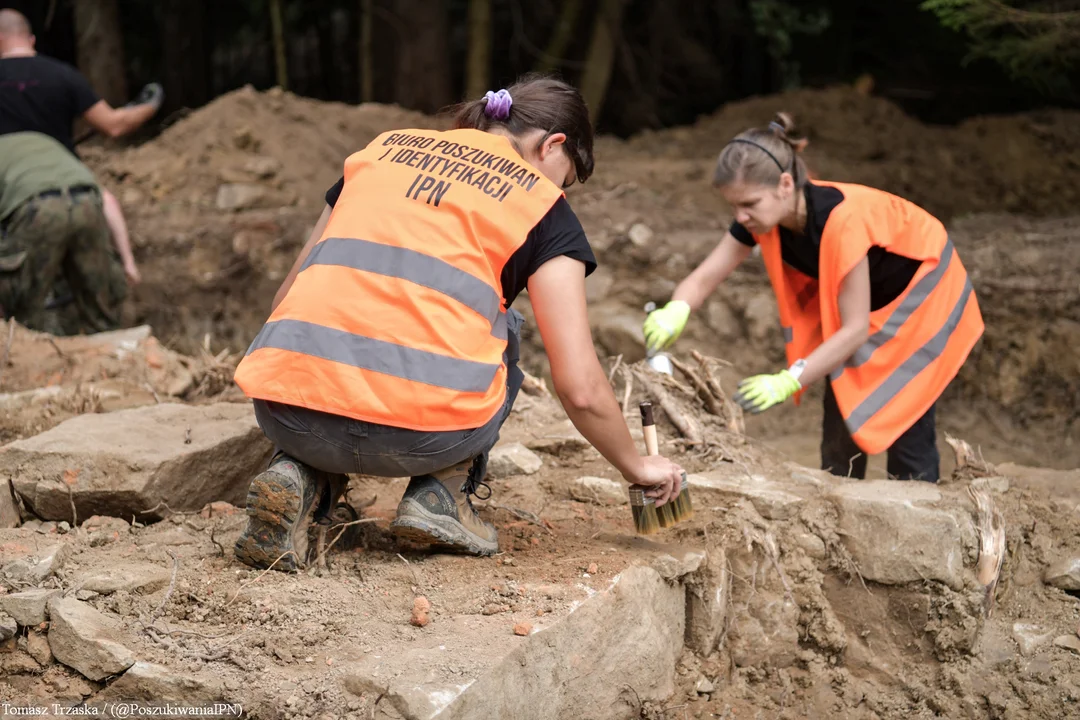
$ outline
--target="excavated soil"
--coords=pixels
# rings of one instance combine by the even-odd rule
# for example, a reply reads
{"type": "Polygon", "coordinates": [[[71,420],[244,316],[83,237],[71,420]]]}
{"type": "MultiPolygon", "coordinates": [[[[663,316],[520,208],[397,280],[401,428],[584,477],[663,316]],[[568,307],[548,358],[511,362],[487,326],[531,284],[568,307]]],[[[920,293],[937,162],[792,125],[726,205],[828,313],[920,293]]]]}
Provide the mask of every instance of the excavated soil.
{"type": "MultiPolygon", "coordinates": [[[[1080,290],[1075,243],[1080,114],[1055,111],[973,120],[952,128],[923,126],[884,101],[839,88],[737,102],[690,127],[597,142],[597,176],[568,193],[602,265],[588,283],[597,349],[610,366],[639,361],[644,302],[665,302],[676,282],[707,254],[731,219],[708,182],[711,160],[728,136],[783,109],[794,112],[812,141],[808,159],[819,177],[876,185],[918,201],[944,218],[973,279],[988,331],[939,408],[940,428],[969,441],[1008,478],[1009,490],[995,496],[1008,530],[1009,547],[993,617],[985,619],[974,594],[931,581],[896,586],[865,582],[843,551],[834,510],[813,499],[794,517],[764,520],[747,501],[705,497],[692,521],[663,532],[659,540],[726,554],[732,577],[729,627],[719,653],[682,652],[670,698],[628,698],[618,717],[1062,718],[1080,712],[1080,656],[1050,645],[1028,655],[1017,652],[1014,623],[1034,623],[1057,635],[1075,634],[1080,612],[1075,596],[1041,583],[1050,562],[1079,552],[1080,473],[1035,470],[1080,466],[1076,421],[1080,402],[1080,290]]],[[[56,583],[68,589],[85,570],[120,566],[135,560],[178,570],[165,606],[166,589],[92,597],[88,602],[126,622],[126,640],[140,658],[222,682],[257,717],[398,717],[378,691],[352,692],[331,672],[335,664],[359,662],[374,648],[428,643],[469,617],[485,618],[483,633],[512,634],[513,624],[563,612],[652,551],[631,533],[628,510],[574,493],[576,477],[613,477],[611,467],[567,431],[565,415],[551,398],[524,394],[502,438],[536,445],[545,463],[538,474],[496,481],[482,514],[499,527],[504,553],[483,561],[424,553],[397,545],[385,530],[405,482],[354,477],[350,498],[373,523],[352,528],[329,556],[330,568],[296,576],[248,571],[230,555],[243,515],[177,516],[149,527],[121,527],[104,542],[82,529],[66,536],[73,553],[56,583]],[[409,614],[417,594],[432,602],[432,626],[410,626],[409,614]],[[171,636],[141,630],[152,614],[171,636]]],[[[438,125],[438,121],[392,107],[327,104],[245,88],[186,117],[149,144],[119,152],[92,147],[89,162],[124,204],[144,279],[126,310],[130,323],[148,323],[161,341],[84,360],[66,345],[17,331],[1,389],[10,393],[51,385],[71,389],[64,399],[8,400],[4,440],[42,431],[71,415],[153,402],[166,394],[190,402],[237,397],[235,390],[215,382],[264,322],[271,297],[303,244],[346,155],[388,128],[438,125]],[[77,389],[107,379],[120,386],[115,395],[80,399],[77,389]]],[[[688,446],[661,412],[662,449],[694,473],[726,468],[791,484],[815,467],[820,395],[812,391],[802,407],[783,407],[745,421],[745,435],[733,433],[682,395],[683,410],[707,429],[707,443],[688,446]]],[[[783,362],[773,300],[759,260],[749,261],[692,321],[680,346],[680,358],[692,347],[731,363],[718,373],[723,387],[783,362]]],[[[0,685],[0,700],[94,695],[103,688],[57,664],[24,666],[0,685]]],[[[539,336],[527,326],[522,363],[538,377],[547,373],[539,336]]],[[[0,532],[3,548],[41,538],[35,529],[0,532]]],[[[435,674],[468,673],[470,658],[449,657],[435,674]]],[[[959,492],[969,478],[961,473],[942,490],[959,492]]],[[[617,371],[613,382],[620,399],[626,385],[617,371]]],[[[639,382],[630,400],[644,398],[639,382]]]]}

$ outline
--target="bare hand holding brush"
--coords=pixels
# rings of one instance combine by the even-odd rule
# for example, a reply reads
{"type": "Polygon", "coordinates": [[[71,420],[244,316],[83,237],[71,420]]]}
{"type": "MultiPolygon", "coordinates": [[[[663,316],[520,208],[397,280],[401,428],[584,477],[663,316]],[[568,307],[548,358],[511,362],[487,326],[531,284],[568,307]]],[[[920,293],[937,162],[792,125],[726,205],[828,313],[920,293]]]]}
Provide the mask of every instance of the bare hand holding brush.
{"type": "Polygon", "coordinates": [[[655,498],[658,507],[666,504],[680,493],[683,474],[683,469],[677,464],[660,455],[640,457],[643,464],[641,471],[632,479],[626,478],[634,484],[650,488],[644,493],[648,497],[655,498]]]}

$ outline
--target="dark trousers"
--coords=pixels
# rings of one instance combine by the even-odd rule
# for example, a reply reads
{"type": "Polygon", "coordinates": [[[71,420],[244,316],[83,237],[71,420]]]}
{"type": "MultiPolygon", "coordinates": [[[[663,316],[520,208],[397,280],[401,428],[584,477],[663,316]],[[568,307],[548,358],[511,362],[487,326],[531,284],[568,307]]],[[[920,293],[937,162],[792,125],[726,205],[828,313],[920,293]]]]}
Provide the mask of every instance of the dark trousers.
{"type": "Polygon", "coordinates": [[[509,415],[525,375],[518,367],[522,316],[514,310],[508,310],[508,340],[504,358],[507,369],[507,389],[505,403],[490,421],[478,428],[454,431],[425,432],[360,421],[337,415],[269,401],[254,400],[257,423],[276,449],[316,469],[334,473],[352,473],[383,477],[412,477],[436,472],[479,456],[478,464],[474,465],[475,477],[482,479],[486,470],[487,454],[498,440],[500,429],[509,415]]]}
{"type": "MultiPolygon", "coordinates": [[[[922,480],[936,483],[939,479],[940,458],[936,443],[935,416],[935,406],[932,405],[928,411],[894,442],[887,452],[887,472],[890,477],[899,480],[922,480]]],[[[856,444],[849,432],[840,411],[830,382],[825,382],[823,429],[821,449],[823,469],[837,475],[861,479],[865,478],[868,457],[856,444]]]]}

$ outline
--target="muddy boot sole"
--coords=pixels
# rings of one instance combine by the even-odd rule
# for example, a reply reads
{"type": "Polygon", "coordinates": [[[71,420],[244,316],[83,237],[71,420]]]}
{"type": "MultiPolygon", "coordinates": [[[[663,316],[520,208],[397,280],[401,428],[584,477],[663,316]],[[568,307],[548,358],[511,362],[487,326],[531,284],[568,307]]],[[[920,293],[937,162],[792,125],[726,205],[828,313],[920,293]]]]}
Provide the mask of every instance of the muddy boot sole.
{"type": "Polygon", "coordinates": [[[457,520],[451,517],[432,513],[420,504],[406,497],[401,503],[397,517],[390,524],[391,531],[398,537],[417,544],[430,545],[434,549],[480,556],[489,556],[498,552],[498,541],[490,542],[476,536],[457,520]]]}
{"type": "Polygon", "coordinates": [[[302,505],[300,489],[292,479],[268,469],[256,477],[250,485],[247,501],[248,524],[236,542],[234,550],[236,557],[245,564],[258,569],[265,569],[271,566],[284,572],[291,572],[301,569],[306,563],[306,558],[301,558],[297,551],[297,540],[303,532],[306,540],[307,529],[301,517],[302,505]]]}

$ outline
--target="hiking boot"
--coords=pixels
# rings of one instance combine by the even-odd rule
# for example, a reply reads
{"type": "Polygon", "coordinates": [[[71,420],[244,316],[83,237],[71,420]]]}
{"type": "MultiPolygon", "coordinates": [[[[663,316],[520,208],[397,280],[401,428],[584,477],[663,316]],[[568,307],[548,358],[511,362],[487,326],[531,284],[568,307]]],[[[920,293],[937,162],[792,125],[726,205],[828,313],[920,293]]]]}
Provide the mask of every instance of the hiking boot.
{"type": "Polygon", "coordinates": [[[306,566],[309,546],[308,530],[312,523],[320,517],[328,517],[344,485],[345,476],[334,475],[316,470],[282,453],[277,453],[268,468],[253,479],[249,488],[247,503],[248,524],[236,542],[234,552],[240,561],[252,567],[263,569],[270,567],[286,572],[296,571],[306,566]]]}
{"type": "Polygon", "coordinates": [[[432,545],[442,549],[482,556],[491,555],[498,551],[498,538],[496,528],[479,517],[471,502],[471,497],[480,488],[485,488],[488,494],[480,499],[490,497],[490,487],[474,478],[474,462],[469,461],[431,475],[423,475],[412,478],[399,504],[396,517],[390,526],[395,535],[413,542],[432,545]]]}

